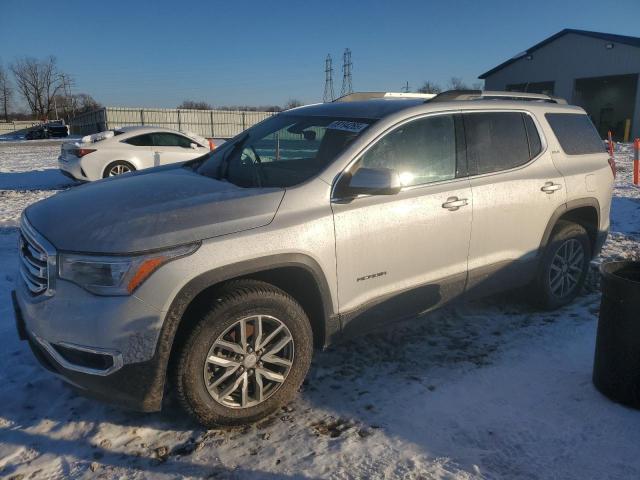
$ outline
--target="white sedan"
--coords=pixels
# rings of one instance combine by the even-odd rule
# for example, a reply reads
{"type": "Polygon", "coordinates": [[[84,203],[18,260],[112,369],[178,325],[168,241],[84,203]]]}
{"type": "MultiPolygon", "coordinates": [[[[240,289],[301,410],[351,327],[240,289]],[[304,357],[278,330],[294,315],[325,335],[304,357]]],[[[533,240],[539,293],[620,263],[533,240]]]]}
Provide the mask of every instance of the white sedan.
{"type": "Polygon", "coordinates": [[[190,160],[204,155],[215,147],[213,142],[197,135],[164,128],[152,127],[124,127],[83,137],[79,142],[69,142],[62,144],[58,163],[62,173],[81,181],[92,181],[141,169],[190,160]]]}

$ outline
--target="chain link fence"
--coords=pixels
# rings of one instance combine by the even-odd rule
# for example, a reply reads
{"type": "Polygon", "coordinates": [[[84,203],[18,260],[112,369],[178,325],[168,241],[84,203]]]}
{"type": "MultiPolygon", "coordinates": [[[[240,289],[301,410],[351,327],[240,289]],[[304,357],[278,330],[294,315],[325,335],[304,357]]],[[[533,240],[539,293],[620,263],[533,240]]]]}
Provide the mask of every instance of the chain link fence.
{"type": "Polygon", "coordinates": [[[186,132],[192,132],[207,138],[229,138],[234,136],[253,125],[273,115],[274,112],[206,110],[160,109],[114,107],[107,107],[77,116],[69,122],[72,135],[85,135],[118,128],[125,126],[152,126],[169,128],[186,132]]]}

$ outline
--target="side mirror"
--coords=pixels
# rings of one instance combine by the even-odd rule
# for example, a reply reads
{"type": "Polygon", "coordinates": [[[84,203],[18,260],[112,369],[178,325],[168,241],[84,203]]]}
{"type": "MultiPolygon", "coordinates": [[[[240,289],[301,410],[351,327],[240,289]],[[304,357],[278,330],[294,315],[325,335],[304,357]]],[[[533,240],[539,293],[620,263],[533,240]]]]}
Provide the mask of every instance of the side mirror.
{"type": "Polygon", "coordinates": [[[192,142],[190,145],[191,148],[193,149],[197,149],[198,147],[198,145],[197,144],[192,142]]]}
{"type": "Polygon", "coordinates": [[[402,187],[399,176],[396,170],[385,168],[373,168],[361,167],[352,175],[348,183],[343,190],[343,193],[347,195],[357,195],[361,194],[376,195],[393,195],[399,193],[402,187]]]}

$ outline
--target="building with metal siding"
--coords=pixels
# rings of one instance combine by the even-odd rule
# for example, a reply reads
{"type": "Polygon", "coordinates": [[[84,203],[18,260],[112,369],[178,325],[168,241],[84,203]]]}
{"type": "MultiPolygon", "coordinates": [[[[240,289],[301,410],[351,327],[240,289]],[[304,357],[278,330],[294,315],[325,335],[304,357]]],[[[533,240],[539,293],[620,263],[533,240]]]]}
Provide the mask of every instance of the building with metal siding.
{"type": "Polygon", "coordinates": [[[638,85],[638,77],[640,73],[640,38],[571,29],[565,29],[479,76],[485,83],[485,90],[506,90],[545,93],[564,98],[571,103],[582,106],[589,114],[603,138],[609,130],[613,131],[616,140],[640,137],[640,89],[638,85]]]}

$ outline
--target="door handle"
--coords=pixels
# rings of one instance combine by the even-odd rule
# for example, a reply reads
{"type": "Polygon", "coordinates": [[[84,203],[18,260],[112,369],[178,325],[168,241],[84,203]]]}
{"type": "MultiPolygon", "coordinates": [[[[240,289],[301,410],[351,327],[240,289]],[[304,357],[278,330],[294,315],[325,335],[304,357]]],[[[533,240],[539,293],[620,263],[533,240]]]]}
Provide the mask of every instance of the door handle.
{"type": "Polygon", "coordinates": [[[442,207],[451,211],[455,211],[459,209],[461,207],[468,205],[468,200],[466,199],[458,199],[460,198],[453,196],[455,197],[449,197],[446,202],[442,204],[442,207]]]}
{"type": "Polygon", "coordinates": [[[549,181],[545,183],[543,187],[541,187],[541,191],[542,191],[548,194],[552,194],[556,191],[561,189],[563,185],[553,183],[549,181]]]}

